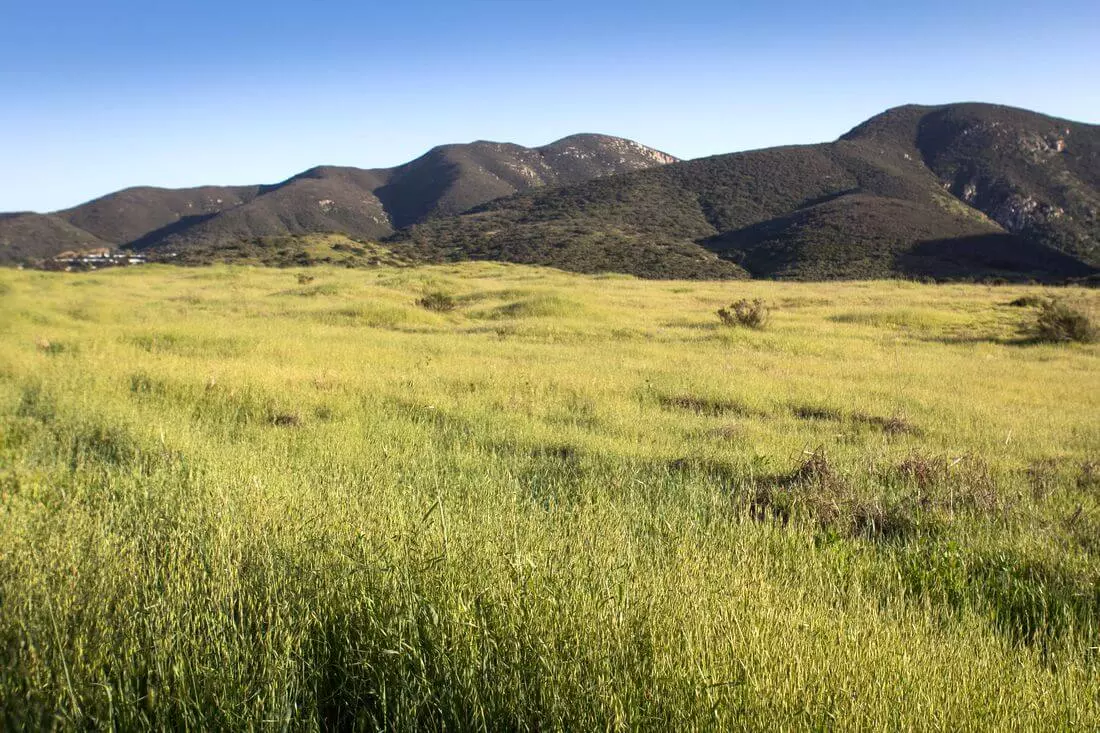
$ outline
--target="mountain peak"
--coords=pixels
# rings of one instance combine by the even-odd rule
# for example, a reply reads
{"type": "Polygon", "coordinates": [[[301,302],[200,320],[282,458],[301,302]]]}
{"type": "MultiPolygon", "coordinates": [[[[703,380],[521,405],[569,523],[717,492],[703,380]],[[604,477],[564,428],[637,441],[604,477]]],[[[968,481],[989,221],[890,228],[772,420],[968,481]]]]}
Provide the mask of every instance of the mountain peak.
{"type": "Polygon", "coordinates": [[[600,149],[619,153],[624,156],[638,158],[660,165],[677,162],[679,159],[661,151],[651,148],[629,139],[609,135],[593,133],[578,133],[563,138],[538,148],[543,154],[574,155],[582,154],[595,149],[600,149]]]}

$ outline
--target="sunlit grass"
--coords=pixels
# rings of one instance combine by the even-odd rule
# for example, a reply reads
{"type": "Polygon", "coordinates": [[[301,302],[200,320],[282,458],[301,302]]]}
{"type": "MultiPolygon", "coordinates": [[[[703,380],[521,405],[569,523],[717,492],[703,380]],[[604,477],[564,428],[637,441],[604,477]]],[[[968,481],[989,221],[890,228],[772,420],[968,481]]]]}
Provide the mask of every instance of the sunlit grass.
{"type": "Polygon", "coordinates": [[[651,282],[491,264],[365,270],[148,267],[74,275],[0,271],[0,707],[7,725],[82,727],[261,727],[631,729],[731,728],[1091,728],[1100,720],[1100,388],[1100,345],[1034,345],[1022,335],[1035,313],[1006,304],[1039,288],[863,283],[651,282]],[[740,298],[764,298],[773,314],[765,331],[723,327],[714,311],[740,298]],[[453,296],[456,309],[442,313],[416,305],[426,294],[453,296]]]}

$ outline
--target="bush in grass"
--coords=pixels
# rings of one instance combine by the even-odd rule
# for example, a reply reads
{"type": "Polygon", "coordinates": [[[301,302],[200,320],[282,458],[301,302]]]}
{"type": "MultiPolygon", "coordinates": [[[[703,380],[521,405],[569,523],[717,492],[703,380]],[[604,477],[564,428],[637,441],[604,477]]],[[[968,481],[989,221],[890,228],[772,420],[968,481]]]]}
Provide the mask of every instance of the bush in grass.
{"type": "Polygon", "coordinates": [[[427,294],[418,300],[417,304],[426,309],[439,312],[447,312],[452,311],[457,307],[457,303],[453,296],[440,291],[436,291],[427,294]]]}
{"type": "Polygon", "coordinates": [[[762,329],[766,327],[770,317],[770,307],[761,299],[750,300],[742,299],[733,303],[727,308],[721,308],[716,312],[723,324],[730,327],[743,326],[755,329],[762,329]]]}
{"type": "Polygon", "coordinates": [[[1100,340],[1100,327],[1095,316],[1085,304],[1072,302],[1064,299],[1046,301],[1040,307],[1035,328],[1035,335],[1040,341],[1055,342],[1070,342],[1089,343],[1100,340]]]}

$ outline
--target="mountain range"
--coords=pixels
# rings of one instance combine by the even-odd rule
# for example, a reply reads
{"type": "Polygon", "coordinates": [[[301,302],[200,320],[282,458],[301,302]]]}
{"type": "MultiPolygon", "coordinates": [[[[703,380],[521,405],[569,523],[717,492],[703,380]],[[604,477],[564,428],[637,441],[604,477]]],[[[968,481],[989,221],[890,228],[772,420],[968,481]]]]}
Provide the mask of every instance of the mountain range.
{"type": "Polygon", "coordinates": [[[276,263],[328,260],[313,244],[320,233],[342,235],[351,249],[411,262],[487,259],[546,265],[582,272],[617,271],[648,277],[726,278],[753,277],[813,279],[920,276],[944,279],[986,277],[1056,281],[1095,277],[1100,270],[1100,127],[1004,106],[969,104],[895,107],[862,123],[833,143],[772,148],[683,161],[629,140],[601,135],[576,135],[540,148],[485,142],[438,147],[414,161],[392,169],[314,168],[275,185],[184,189],[129,188],[65,211],[0,215],[0,261],[26,260],[93,246],[116,246],[198,262],[245,257],[276,263]]]}
{"type": "Polygon", "coordinates": [[[395,168],[371,170],[336,166],[317,166],[275,185],[211,186],[183,189],[137,187],[115,192],[73,208],[46,214],[24,213],[0,215],[0,258],[8,260],[50,256],[58,252],[97,246],[113,246],[152,251],[216,248],[234,242],[333,232],[367,240],[383,238],[402,228],[431,218],[458,214],[476,205],[537,186],[559,186],[675,161],[673,157],[622,138],[582,133],[539,148],[483,141],[437,147],[415,160],[395,168]]]}

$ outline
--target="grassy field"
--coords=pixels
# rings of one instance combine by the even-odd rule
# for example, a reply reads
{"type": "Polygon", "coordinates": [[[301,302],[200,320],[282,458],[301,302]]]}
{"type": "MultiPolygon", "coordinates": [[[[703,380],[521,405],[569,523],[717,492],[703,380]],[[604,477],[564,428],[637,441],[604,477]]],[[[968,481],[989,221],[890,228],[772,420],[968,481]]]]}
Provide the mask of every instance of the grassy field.
{"type": "Polygon", "coordinates": [[[418,269],[137,268],[72,275],[0,270],[0,711],[5,727],[480,729],[1092,729],[1100,717],[1100,346],[1032,344],[1020,335],[1036,312],[1007,302],[1039,288],[866,283],[648,282],[620,276],[586,277],[517,266],[472,264],[418,269]],[[762,297],[774,306],[765,331],[720,327],[715,310],[739,297],[762,297]],[[434,290],[454,296],[454,311],[432,312],[415,301],[434,290]]]}

